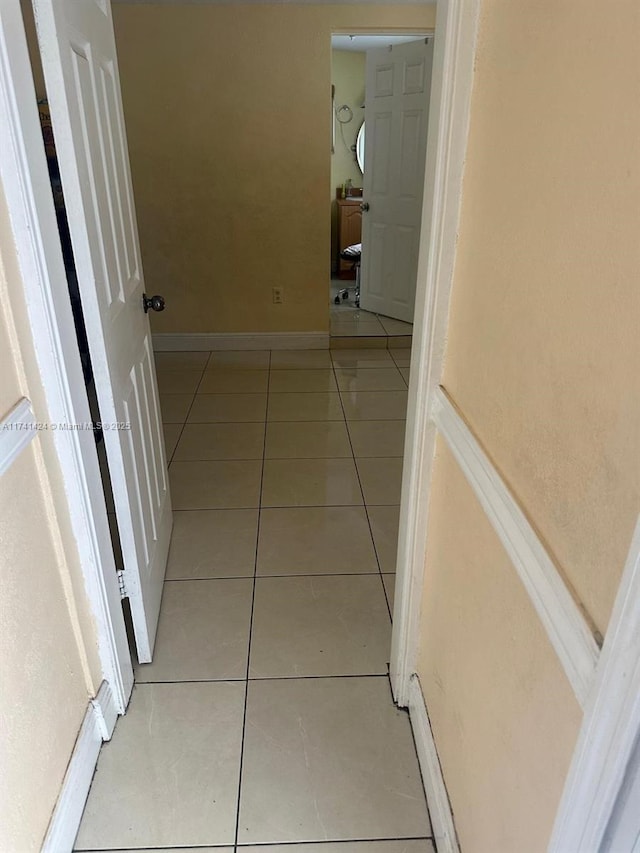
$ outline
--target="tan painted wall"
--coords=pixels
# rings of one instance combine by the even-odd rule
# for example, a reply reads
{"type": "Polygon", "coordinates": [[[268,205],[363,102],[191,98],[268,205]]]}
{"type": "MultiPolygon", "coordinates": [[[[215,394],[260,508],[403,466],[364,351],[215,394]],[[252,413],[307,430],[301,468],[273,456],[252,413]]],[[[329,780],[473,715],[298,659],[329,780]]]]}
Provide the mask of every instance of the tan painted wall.
{"type": "Polygon", "coordinates": [[[544,852],[581,721],[581,711],[528,596],[490,524],[450,452],[440,444],[435,472],[422,618],[425,625],[418,669],[455,817],[463,853],[540,853],[544,852]]]}
{"type": "MultiPolygon", "coordinates": [[[[0,714],[2,730],[0,741],[0,850],[30,853],[40,848],[90,696],[96,695],[101,679],[95,631],[88,607],[50,431],[40,433],[0,479],[0,714]]],[[[37,422],[49,421],[32,348],[22,295],[22,288],[4,202],[0,189],[0,419],[24,396],[32,400],[37,422]]]]}
{"type": "Polygon", "coordinates": [[[430,28],[435,20],[435,6],[301,5],[115,4],[113,11],[147,290],[165,294],[168,310],[152,319],[157,332],[327,331],[329,319],[328,295],[330,224],[328,199],[331,179],[330,133],[331,31],[358,29],[430,28]],[[284,305],[272,304],[273,286],[284,287],[284,305]]]}
{"type": "MultiPolygon", "coordinates": [[[[485,0],[482,7],[444,385],[517,497],[596,627],[605,632],[640,503],[640,242],[640,109],[640,67],[637,51],[640,8],[635,0],[615,0],[615,14],[603,16],[601,2],[564,0],[550,4],[485,0]]],[[[573,696],[512,567],[452,460],[442,453],[433,491],[419,670],[465,853],[545,850],[580,718],[573,696]]]]}
{"type": "Polygon", "coordinates": [[[640,67],[637,38],[640,27],[640,7],[635,0],[615,0],[616,14],[603,19],[601,3],[557,2],[543,12],[537,4],[493,2],[484,3],[445,379],[445,384],[524,505],[601,631],[605,630],[640,502],[640,287],[640,157],[640,67]]]}

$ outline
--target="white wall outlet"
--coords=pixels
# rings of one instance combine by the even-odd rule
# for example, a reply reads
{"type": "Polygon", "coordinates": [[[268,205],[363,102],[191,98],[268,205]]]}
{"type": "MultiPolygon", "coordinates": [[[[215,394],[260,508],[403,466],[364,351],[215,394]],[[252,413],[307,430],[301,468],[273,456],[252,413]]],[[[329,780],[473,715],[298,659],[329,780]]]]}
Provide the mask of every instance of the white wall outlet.
{"type": "Polygon", "coordinates": [[[272,287],[272,300],[274,304],[283,304],[283,288],[279,287],[272,287]]]}

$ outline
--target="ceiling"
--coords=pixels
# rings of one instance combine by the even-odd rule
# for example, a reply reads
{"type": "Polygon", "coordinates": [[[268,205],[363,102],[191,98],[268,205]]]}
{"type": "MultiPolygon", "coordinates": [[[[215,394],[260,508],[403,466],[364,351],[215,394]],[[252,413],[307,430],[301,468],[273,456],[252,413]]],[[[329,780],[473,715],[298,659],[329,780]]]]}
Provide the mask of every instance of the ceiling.
{"type": "Polygon", "coordinates": [[[400,44],[419,40],[427,34],[395,35],[369,34],[371,35],[332,35],[331,44],[333,49],[359,52],[363,52],[373,48],[379,48],[394,44],[400,44]]]}

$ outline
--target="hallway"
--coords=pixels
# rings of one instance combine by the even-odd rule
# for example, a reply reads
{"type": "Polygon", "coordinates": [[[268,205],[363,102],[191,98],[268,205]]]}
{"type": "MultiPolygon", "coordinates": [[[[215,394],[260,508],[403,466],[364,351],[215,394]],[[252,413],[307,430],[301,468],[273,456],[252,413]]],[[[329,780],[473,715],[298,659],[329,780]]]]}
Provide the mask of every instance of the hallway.
{"type": "Polygon", "coordinates": [[[136,667],[136,684],[127,715],[119,721],[113,740],[103,747],[76,844],[76,850],[251,849],[260,844],[282,853],[301,843],[311,853],[432,853],[431,832],[408,715],[393,706],[387,677],[409,360],[409,349],[159,353],[156,357],[174,510],[174,530],[153,664],[136,667]]]}

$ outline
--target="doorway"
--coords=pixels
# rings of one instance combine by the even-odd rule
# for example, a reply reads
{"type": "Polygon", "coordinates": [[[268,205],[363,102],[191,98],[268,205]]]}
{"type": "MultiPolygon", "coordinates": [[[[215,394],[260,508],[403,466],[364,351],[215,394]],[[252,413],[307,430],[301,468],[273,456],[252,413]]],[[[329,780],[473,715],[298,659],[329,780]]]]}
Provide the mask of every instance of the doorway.
{"type": "Polygon", "coordinates": [[[422,211],[423,163],[425,158],[432,55],[432,35],[417,33],[335,34],[331,36],[332,60],[331,256],[330,313],[331,346],[389,347],[410,347],[413,328],[413,312],[417,270],[418,238],[422,211]],[[370,134],[365,134],[365,115],[369,120],[370,134]]]}

